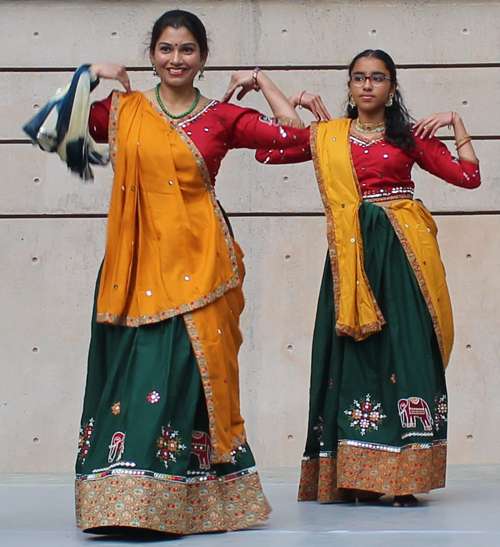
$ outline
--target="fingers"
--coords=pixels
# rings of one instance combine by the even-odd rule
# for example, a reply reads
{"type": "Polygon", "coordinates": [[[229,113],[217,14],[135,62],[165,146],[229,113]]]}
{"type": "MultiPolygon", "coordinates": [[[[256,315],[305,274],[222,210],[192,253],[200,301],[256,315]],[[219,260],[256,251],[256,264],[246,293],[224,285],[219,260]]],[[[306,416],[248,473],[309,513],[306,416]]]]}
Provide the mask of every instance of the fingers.
{"type": "Polygon", "coordinates": [[[131,89],[130,80],[128,74],[124,66],[119,66],[117,69],[116,79],[120,82],[128,93],[132,92],[131,91],[131,89]]]}
{"type": "Polygon", "coordinates": [[[426,126],[429,120],[429,117],[425,117],[416,122],[413,127],[415,136],[416,138],[426,126]]]}
{"type": "Polygon", "coordinates": [[[421,139],[434,137],[437,131],[441,128],[449,125],[450,115],[449,113],[441,113],[437,114],[434,114],[423,118],[414,124],[414,131],[415,137],[420,136],[421,139]]]}
{"type": "Polygon", "coordinates": [[[432,136],[439,127],[435,127],[436,121],[432,115],[427,117],[423,118],[417,122],[414,126],[414,131],[415,137],[421,136],[419,137],[424,140],[427,136],[432,136]]]}
{"type": "Polygon", "coordinates": [[[238,82],[237,73],[231,76],[229,85],[221,101],[221,102],[225,103],[229,102],[233,95],[236,90],[240,85],[238,82]]]}
{"type": "Polygon", "coordinates": [[[231,84],[226,91],[222,99],[221,100],[222,103],[227,103],[232,97],[234,93],[235,89],[231,84]]]}
{"type": "Polygon", "coordinates": [[[96,74],[99,78],[115,80],[119,81],[123,86],[128,93],[132,92],[130,81],[128,74],[125,68],[125,66],[112,63],[95,63],[90,66],[90,70],[96,74]]]}
{"type": "Polygon", "coordinates": [[[241,100],[247,93],[253,89],[253,84],[252,80],[248,78],[249,71],[241,71],[232,75],[230,83],[226,92],[221,102],[228,102],[232,97],[235,92],[238,88],[242,88],[237,95],[237,100],[241,100]]]}
{"type": "Polygon", "coordinates": [[[251,90],[244,87],[242,87],[242,88],[239,92],[237,96],[237,100],[242,100],[245,95],[251,90]]]}
{"type": "Polygon", "coordinates": [[[433,129],[434,126],[430,123],[424,125],[419,135],[421,139],[430,138],[435,132],[437,128],[433,129]]]}
{"type": "Polygon", "coordinates": [[[125,89],[127,93],[131,93],[132,91],[130,80],[127,73],[125,72],[126,73],[122,76],[118,78],[118,79],[125,89]]]}
{"type": "Polygon", "coordinates": [[[320,116],[320,118],[327,121],[332,119],[330,115],[321,98],[318,95],[318,99],[317,112],[320,116]]]}
{"type": "Polygon", "coordinates": [[[310,110],[315,117],[317,121],[326,120],[330,120],[331,117],[320,96],[318,95],[307,94],[307,96],[303,96],[302,106],[310,110]]]}
{"type": "Polygon", "coordinates": [[[317,96],[313,96],[313,97],[309,103],[308,108],[312,113],[317,121],[321,121],[322,116],[321,113],[321,105],[319,100],[318,102],[318,98],[317,96]]]}
{"type": "Polygon", "coordinates": [[[326,107],[321,99],[322,98],[318,96],[316,100],[314,102],[314,109],[313,113],[316,117],[316,119],[318,122],[322,120],[331,120],[332,118],[326,107]]]}

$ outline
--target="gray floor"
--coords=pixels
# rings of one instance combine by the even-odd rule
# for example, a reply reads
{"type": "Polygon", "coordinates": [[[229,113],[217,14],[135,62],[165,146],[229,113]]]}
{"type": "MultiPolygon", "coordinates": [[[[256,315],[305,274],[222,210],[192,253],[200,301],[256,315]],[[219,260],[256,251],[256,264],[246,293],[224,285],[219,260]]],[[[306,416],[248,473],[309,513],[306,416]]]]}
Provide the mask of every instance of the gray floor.
{"type": "Polygon", "coordinates": [[[217,546],[234,545],[240,547],[359,546],[376,547],[381,546],[500,547],[500,466],[454,466],[449,469],[447,488],[421,497],[421,505],[416,508],[392,508],[388,503],[383,505],[365,505],[296,503],[297,469],[274,469],[261,472],[265,490],[274,510],[269,521],[257,529],[230,533],[182,537],[168,536],[138,537],[94,536],[83,534],[74,526],[72,477],[68,475],[0,475],[0,547],[43,547],[80,546],[93,547],[140,544],[179,546],[217,546]]]}

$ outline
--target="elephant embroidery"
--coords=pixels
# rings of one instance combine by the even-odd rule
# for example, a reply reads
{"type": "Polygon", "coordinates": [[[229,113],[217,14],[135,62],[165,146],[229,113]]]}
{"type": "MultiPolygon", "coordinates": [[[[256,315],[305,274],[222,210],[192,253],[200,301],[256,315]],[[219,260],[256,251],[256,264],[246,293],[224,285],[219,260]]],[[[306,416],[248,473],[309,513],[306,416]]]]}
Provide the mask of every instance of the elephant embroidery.
{"type": "Polygon", "coordinates": [[[421,422],[425,431],[432,431],[433,425],[433,421],[428,404],[422,399],[418,397],[412,397],[405,399],[400,399],[398,402],[398,408],[402,426],[404,428],[415,428],[417,417],[421,422]]]}
{"type": "Polygon", "coordinates": [[[192,431],[192,438],[191,453],[198,456],[200,469],[209,470],[210,468],[210,461],[212,450],[212,446],[210,437],[207,433],[199,431],[192,431]]]}
{"type": "Polygon", "coordinates": [[[121,432],[116,432],[113,436],[111,442],[109,446],[109,451],[108,462],[112,463],[115,461],[120,461],[122,455],[124,451],[125,433],[121,432]]]}

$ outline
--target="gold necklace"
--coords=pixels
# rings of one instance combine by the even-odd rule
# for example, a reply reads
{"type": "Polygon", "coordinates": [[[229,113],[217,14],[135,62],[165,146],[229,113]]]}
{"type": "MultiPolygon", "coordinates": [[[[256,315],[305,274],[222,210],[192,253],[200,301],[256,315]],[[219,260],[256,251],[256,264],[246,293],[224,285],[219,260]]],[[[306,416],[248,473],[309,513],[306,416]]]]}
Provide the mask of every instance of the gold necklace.
{"type": "Polygon", "coordinates": [[[386,126],[385,121],[375,125],[369,123],[363,124],[360,123],[358,118],[355,123],[355,129],[361,133],[381,133],[386,130],[386,126]]]}

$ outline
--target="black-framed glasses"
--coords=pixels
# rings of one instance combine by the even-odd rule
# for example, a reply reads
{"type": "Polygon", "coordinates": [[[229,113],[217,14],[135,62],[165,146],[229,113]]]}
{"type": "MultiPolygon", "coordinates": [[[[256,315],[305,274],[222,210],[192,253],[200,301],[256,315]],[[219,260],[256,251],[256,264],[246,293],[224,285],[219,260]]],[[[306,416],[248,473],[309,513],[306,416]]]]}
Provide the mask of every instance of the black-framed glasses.
{"type": "Polygon", "coordinates": [[[370,75],[366,75],[363,73],[353,73],[350,78],[350,82],[357,87],[362,87],[365,83],[366,80],[369,80],[374,87],[380,86],[387,80],[391,81],[391,78],[380,72],[376,72],[370,75]]]}

